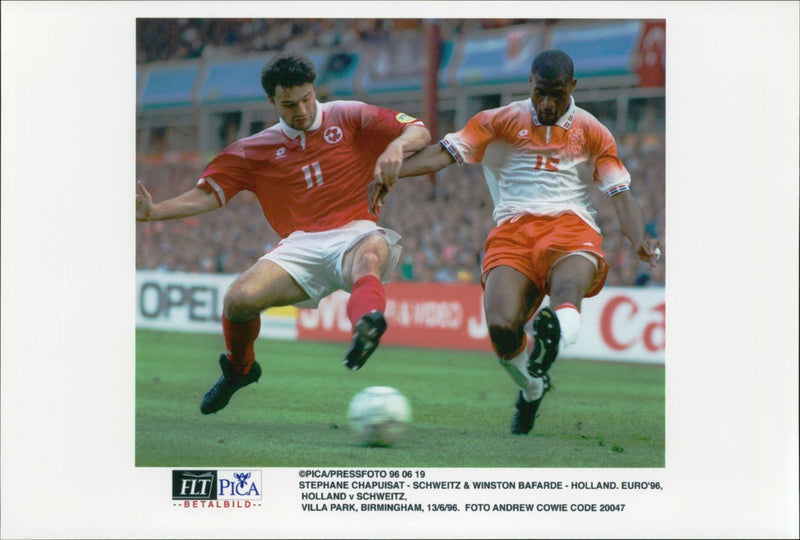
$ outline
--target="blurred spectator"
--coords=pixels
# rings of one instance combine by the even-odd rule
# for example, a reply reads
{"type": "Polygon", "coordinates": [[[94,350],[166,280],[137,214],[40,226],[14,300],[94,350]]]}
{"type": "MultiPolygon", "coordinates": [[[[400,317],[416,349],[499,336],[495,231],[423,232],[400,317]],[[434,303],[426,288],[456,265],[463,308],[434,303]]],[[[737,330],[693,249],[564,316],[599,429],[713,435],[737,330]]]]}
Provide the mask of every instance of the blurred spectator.
{"type": "MultiPolygon", "coordinates": [[[[421,32],[422,23],[421,19],[244,19],[240,18],[212,19],[165,19],[141,18],[137,21],[137,63],[143,63],[212,56],[227,53],[243,53],[269,50],[280,51],[291,48],[302,50],[317,47],[335,47],[360,42],[367,44],[386,43],[390,37],[407,32],[421,32]]],[[[531,23],[524,19],[442,19],[443,35],[451,36],[489,28],[500,28],[516,24],[531,23]]]]}
{"type": "MultiPolygon", "coordinates": [[[[382,210],[380,223],[403,234],[404,251],[394,279],[400,281],[479,282],[485,238],[493,227],[490,196],[479,166],[448,168],[438,173],[435,184],[427,178],[412,178],[399,181],[382,210]]],[[[279,241],[277,234],[268,226],[253,196],[244,191],[223,211],[196,218],[167,222],[137,223],[137,268],[161,268],[177,271],[240,273],[279,241]]],[[[666,246],[664,200],[664,139],[652,134],[628,134],[619,138],[620,151],[630,165],[633,178],[632,190],[643,208],[649,233],[659,237],[662,247],[666,246]]],[[[612,206],[599,191],[593,189],[593,203],[598,212],[598,223],[605,234],[604,248],[610,267],[607,285],[664,285],[664,264],[650,274],[633,254],[631,247],[620,235],[612,206]]],[[[155,199],[162,200],[183,192],[203,168],[197,163],[172,163],[152,164],[138,163],[137,176],[145,181],[155,199]]],[[[591,178],[591,171],[584,171],[583,178],[591,178]]]]}
{"type": "MultiPolygon", "coordinates": [[[[397,183],[381,213],[380,224],[402,233],[404,249],[393,280],[479,283],[485,240],[494,225],[490,196],[480,166],[449,167],[438,173],[433,183],[427,177],[406,179],[397,183]]],[[[341,46],[359,41],[372,44],[388,42],[390,34],[422,32],[420,19],[137,19],[137,63],[201,57],[222,53],[341,46]]],[[[265,220],[254,195],[242,191],[226,209],[197,218],[172,221],[137,224],[137,269],[240,274],[280,240],[265,220]]],[[[663,121],[663,110],[645,110],[634,132],[616,134],[619,154],[633,177],[632,191],[643,209],[648,234],[659,237],[666,260],[665,213],[665,145],[658,124],[663,121]]],[[[152,131],[149,150],[162,157],[179,154],[169,161],[138,156],[136,174],[147,186],[156,201],[178,195],[195,182],[203,167],[198,157],[188,150],[197,138],[192,129],[180,128],[152,131]]],[[[598,212],[597,221],[605,236],[604,248],[610,268],[607,284],[614,286],[664,286],[664,263],[651,272],[636,258],[626,239],[622,238],[612,205],[598,190],[592,189],[592,203],[598,212]]],[[[471,32],[529,22],[525,20],[443,20],[443,35],[452,38],[471,32]]],[[[236,113],[224,117],[219,138],[229,142],[237,137],[241,116],[236,113]]],[[[580,175],[591,182],[592,170],[586,167],[580,175]]],[[[452,118],[444,116],[438,120],[441,126],[452,124],[452,118]]]]}

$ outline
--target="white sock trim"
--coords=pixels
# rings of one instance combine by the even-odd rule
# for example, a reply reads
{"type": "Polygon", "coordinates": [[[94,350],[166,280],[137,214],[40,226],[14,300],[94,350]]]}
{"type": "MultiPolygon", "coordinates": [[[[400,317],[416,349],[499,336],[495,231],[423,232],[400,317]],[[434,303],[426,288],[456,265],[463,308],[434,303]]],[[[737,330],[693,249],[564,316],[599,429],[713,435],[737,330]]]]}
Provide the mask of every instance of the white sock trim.
{"type": "Polygon", "coordinates": [[[559,351],[563,351],[567,347],[575,343],[579,338],[582,321],[581,315],[577,308],[571,305],[565,305],[554,310],[559,322],[561,333],[559,344],[559,351]]]}
{"type": "Polygon", "coordinates": [[[528,384],[527,388],[523,389],[523,396],[525,400],[530,401],[536,400],[540,398],[543,394],[544,390],[544,381],[542,377],[536,377],[531,379],[528,384]]]}
{"type": "Polygon", "coordinates": [[[514,382],[523,390],[527,387],[531,377],[527,370],[527,363],[528,359],[527,352],[524,348],[518,355],[511,359],[497,358],[500,364],[509,374],[514,382]]]}
{"type": "Polygon", "coordinates": [[[532,377],[527,370],[528,356],[527,351],[523,350],[520,354],[515,357],[510,359],[498,358],[499,363],[509,374],[514,382],[523,392],[523,397],[528,401],[532,401],[538,399],[542,396],[544,389],[544,383],[542,378],[538,377],[532,377]]]}

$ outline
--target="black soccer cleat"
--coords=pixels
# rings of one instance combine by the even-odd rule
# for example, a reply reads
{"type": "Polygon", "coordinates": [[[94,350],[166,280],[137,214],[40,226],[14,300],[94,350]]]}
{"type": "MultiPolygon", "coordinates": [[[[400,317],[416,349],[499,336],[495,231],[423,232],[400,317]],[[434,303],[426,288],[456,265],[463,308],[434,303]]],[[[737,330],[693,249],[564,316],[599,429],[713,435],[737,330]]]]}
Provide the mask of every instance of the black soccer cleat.
{"type": "Polygon", "coordinates": [[[387,323],[382,313],[378,311],[374,311],[361,317],[355,325],[355,332],[352,339],[351,345],[343,361],[343,365],[353,371],[360,369],[376,349],[379,343],[379,339],[383,335],[387,328],[387,323]]]}
{"type": "Polygon", "coordinates": [[[243,375],[233,373],[233,366],[227,355],[221,354],[219,361],[222,372],[222,376],[220,378],[205,395],[201,404],[200,409],[203,414],[208,414],[215,413],[225,407],[229,402],[233,394],[238,390],[250,384],[258,381],[262,373],[262,370],[258,362],[254,361],[248,373],[243,375]]]}
{"type": "Polygon", "coordinates": [[[554,362],[558,353],[560,336],[560,325],[556,315],[549,307],[542,309],[534,321],[533,325],[534,331],[534,346],[528,361],[528,372],[534,377],[542,377],[549,369],[554,362]]]}
{"type": "Polygon", "coordinates": [[[519,392],[518,399],[516,403],[516,410],[511,422],[511,434],[527,434],[532,430],[538,409],[544,397],[551,387],[549,375],[546,374],[542,377],[544,385],[542,394],[538,399],[531,401],[525,400],[522,389],[519,392]]]}

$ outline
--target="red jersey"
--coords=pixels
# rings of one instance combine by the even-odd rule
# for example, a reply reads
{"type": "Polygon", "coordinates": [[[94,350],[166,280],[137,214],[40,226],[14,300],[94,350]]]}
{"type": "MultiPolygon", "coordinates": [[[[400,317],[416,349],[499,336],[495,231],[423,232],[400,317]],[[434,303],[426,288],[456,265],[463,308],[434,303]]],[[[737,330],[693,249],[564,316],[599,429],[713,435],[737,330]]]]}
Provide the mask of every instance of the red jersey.
{"type": "Polygon", "coordinates": [[[406,125],[424,125],[420,121],[405,114],[356,101],[334,101],[325,104],[317,103],[317,115],[311,127],[305,131],[295,130],[283,121],[255,135],[236,141],[214,158],[205,169],[196,187],[215,194],[221,207],[241,190],[251,191],[257,196],[266,218],[275,231],[283,238],[298,230],[312,232],[334,229],[355,220],[378,220],[368,211],[367,186],[374,178],[373,172],[377,159],[391,141],[398,137],[406,125]]]}

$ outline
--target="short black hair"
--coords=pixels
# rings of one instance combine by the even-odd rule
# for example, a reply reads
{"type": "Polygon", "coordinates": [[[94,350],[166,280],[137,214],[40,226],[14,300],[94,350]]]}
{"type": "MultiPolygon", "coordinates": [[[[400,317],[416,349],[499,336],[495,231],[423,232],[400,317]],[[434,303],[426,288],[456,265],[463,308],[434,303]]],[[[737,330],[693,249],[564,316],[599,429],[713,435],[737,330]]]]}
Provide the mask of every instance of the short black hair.
{"type": "Polygon", "coordinates": [[[299,54],[289,52],[280,54],[269,61],[262,70],[261,75],[261,84],[265,92],[270,98],[274,98],[276,87],[279,85],[285,88],[289,88],[309,83],[314,83],[316,76],[316,72],[313,63],[306,57],[299,54]]]}
{"type": "Polygon", "coordinates": [[[565,78],[570,80],[573,78],[574,70],[573,62],[569,55],[562,51],[553,49],[544,51],[535,57],[531,66],[531,75],[536,75],[547,80],[555,80],[565,78]]]}

